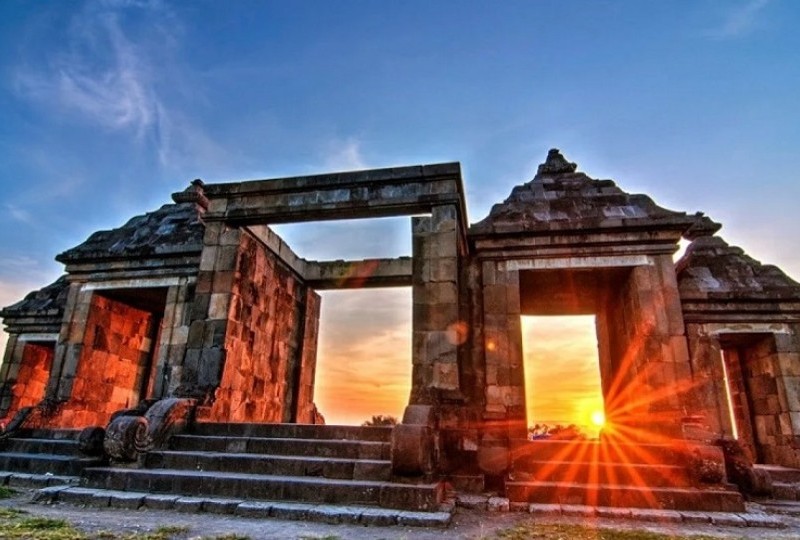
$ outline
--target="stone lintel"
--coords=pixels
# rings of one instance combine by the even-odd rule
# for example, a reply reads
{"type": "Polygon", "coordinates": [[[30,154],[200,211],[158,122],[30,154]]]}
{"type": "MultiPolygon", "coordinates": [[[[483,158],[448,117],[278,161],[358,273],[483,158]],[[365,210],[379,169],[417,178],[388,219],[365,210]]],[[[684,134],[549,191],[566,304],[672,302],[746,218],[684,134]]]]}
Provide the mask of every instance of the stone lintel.
{"type": "Polygon", "coordinates": [[[244,195],[270,193],[292,193],[302,191],[350,187],[361,185],[373,186],[408,181],[434,181],[441,177],[461,176],[460,163],[456,162],[443,163],[341,172],[315,175],[266,179],[224,183],[211,183],[202,185],[204,192],[209,199],[224,198],[232,194],[244,195]]]}
{"type": "Polygon", "coordinates": [[[412,260],[410,256],[391,259],[369,259],[354,261],[337,260],[333,261],[307,261],[305,277],[307,284],[316,289],[337,289],[402,286],[412,286],[412,260]]]}
{"type": "Polygon", "coordinates": [[[73,263],[66,265],[67,278],[69,282],[95,281],[143,278],[155,276],[187,276],[196,274],[200,259],[200,251],[190,255],[170,257],[158,257],[150,259],[132,259],[86,263],[73,263]]]}
{"type": "Polygon", "coordinates": [[[140,288],[155,288],[175,286],[196,282],[196,277],[174,277],[150,278],[139,278],[112,280],[99,282],[91,282],[83,284],[81,288],[85,291],[117,289],[140,288]]]}
{"type": "Polygon", "coordinates": [[[45,333],[37,333],[27,332],[25,333],[20,333],[17,337],[19,341],[32,342],[55,342],[59,339],[59,332],[45,333]]]}
{"type": "Polygon", "coordinates": [[[721,301],[711,302],[695,301],[682,299],[682,308],[686,322],[699,323],[739,323],[748,324],[752,323],[765,324],[800,323],[800,302],[769,302],[721,301]]]}
{"type": "Polygon", "coordinates": [[[582,268],[634,267],[635,266],[648,266],[653,264],[652,258],[644,255],[623,255],[617,256],[577,257],[542,259],[532,259],[510,260],[503,263],[507,271],[555,269],[582,268]]]}

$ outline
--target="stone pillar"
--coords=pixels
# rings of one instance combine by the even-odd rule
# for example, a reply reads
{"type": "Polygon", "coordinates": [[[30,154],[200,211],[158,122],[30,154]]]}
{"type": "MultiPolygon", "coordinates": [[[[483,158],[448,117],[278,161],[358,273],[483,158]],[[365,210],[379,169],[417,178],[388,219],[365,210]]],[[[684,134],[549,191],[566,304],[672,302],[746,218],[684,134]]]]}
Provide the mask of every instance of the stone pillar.
{"type": "MultiPolygon", "coordinates": [[[[705,325],[697,324],[687,324],[686,327],[693,381],[693,388],[691,410],[703,418],[703,422],[708,430],[716,437],[732,436],[734,431],[731,421],[723,368],[723,350],[716,336],[710,335],[705,325]]],[[[736,375],[729,372],[729,376],[736,375]]]]}
{"type": "Polygon", "coordinates": [[[297,398],[297,408],[295,422],[312,424],[316,422],[317,418],[314,400],[314,389],[317,355],[321,301],[319,294],[307,288],[305,302],[305,312],[302,347],[300,352],[301,356],[300,371],[297,398]]]}
{"type": "Polygon", "coordinates": [[[435,206],[430,217],[412,217],[413,253],[413,277],[412,292],[413,302],[412,377],[411,404],[430,404],[434,402],[439,391],[456,391],[460,389],[457,348],[460,342],[459,303],[457,212],[455,205],[435,206]]]}
{"type": "MultiPolygon", "coordinates": [[[[765,375],[774,377],[775,397],[769,394],[759,395],[751,390],[754,411],[756,415],[756,428],[759,440],[763,440],[763,457],[766,462],[796,468],[800,467],[800,324],[788,325],[789,332],[774,334],[774,340],[769,340],[771,346],[765,350],[768,371],[765,375]]],[[[764,389],[772,386],[762,385],[764,389]]]]}
{"type": "Polygon", "coordinates": [[[79,362],[82,355],[87,322],[91,307],[93,293],[82,289],[82,283],[71,283],[64,310],[65,314],[55,352],[53,365],[48,383],[45,397],[55,399],[59,401],[67,401],[70,397],[79,362]]]}
{"type": "Polygon", "coordinates": [[[23,357],[24,342],[20,341],[17,335],[13,334],[9,334],[6,348],[2,365],[0,365],[0,418],[4,417],[8,414],[14,398],[13,391],[13,386],[17,378],[23,357]]]}
{"type": "Polygon", "coordinates": [[[200,262],[194,299],[191,304],[190,322],[183,365],[173,367],[170,386],[174,388],[173,394],[177,397],[197,398],[203,400],[210,398],[219,384],[225,360],[225,342],[232,296],[232,288],[235,278],[241,233],[241,229],[231,227],[221,222],[206,223],[203,249],[200,262]]]}
{"type": "Polygon", "coordinates": [[[653,256],[651,265],[636,266],[632,270],[622,298],[622,319],[615,322],[622,325],[615,332],[625,333],[622,358],[615,370],[615,378],[628,381],[619,386],[617,396],[606,396],[610,420],[626,431],[625,436],[652,440],[678,438],[683,438],[683,419],[687,415],[693,389],[687,344],[674,267],[670,256],[653,256]]]}
{"type": "Polygon", "coordinates": [[[484,418],[490,421],[499,421],[507,430],[506,435],[515,438],[525,438],[526,430],[525,388],[522,349],[521,318],[519,283],[519,271],[508,271],[504,262],[487,261],[483,263],[483,300],[484,314],[483,318],[484,348],[486,371],[486,403],[484,418]]]}
{"type": "Polygon", "coordinates": [[[162,322],[161,337],[156,358],[155,372],[153,379],[151,398],[160,399],[167,397],[174,391],[179,382],[178,378],[174,377],[173,370],[179,370],[183,362],[189,330],[189,324],[188,317],[194,292],[194,286],[188,283],[188,278],[180,278],[179,284],[170,286],[167,293],[165,309],[162,322]]]}

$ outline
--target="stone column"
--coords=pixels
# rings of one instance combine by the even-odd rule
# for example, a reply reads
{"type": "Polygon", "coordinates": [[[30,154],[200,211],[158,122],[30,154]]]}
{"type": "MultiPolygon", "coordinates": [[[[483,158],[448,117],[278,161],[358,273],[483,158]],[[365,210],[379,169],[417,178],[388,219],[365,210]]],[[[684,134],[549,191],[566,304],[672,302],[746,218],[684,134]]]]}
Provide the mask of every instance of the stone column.
{"type": "Polygon", "coordinates": [[[68,293],[64,311],[64,319],[55,351],[53,365],[47,387],[45,397],[57,399],[59,401],[67,401],[71,396],[73,384],[83,350],[87,322],[91,306],[93,291],[82,290],[82,283],[71,283],[68,293]]]}
{"type": "Polygon", "coordinates": [[[451,205],[433,207],[431,217],[412,217],[413,253],[413,277],[412,292],[413,302],[412,377],[411,404],[432,404],[436,399],[437,391],[457,391],[460,387],[457,350],[460,337],[458,291],[458,244],[456,207],[451,205]]]}
{"type": "Polygon", "coordinates": [[[173,370],[179,370],[184,358],[188,336],[189,326],[188,316],[192,300],[194,287],[188,283],[188,278],[180,278],[179,284],[170,286],[167,293],[165,309],[161,328],[161,338],[157,352],[155,370],[151,395],[147,397],[159,399],[169,396],[175,389],[179,381],[174,377],[173,370]]]}
{"type": "Polygon", "coordinates": [[[483,265],[483,303],[484,311],[483,324],[484,340],[483,344],[486,368],[486,406],[483,418],[490,421],[499,421],[508,431],[507,435],[513,438],[525,438],[526,429],[525,387],[522,357],[521,315],[519,285],[519,271],[508,271],[505,262],[485,261],[483,265]]]}
{"type": "Polygon", "coordinates": [[[697,324],[687,324],[687,336],[690,354],[690,362],[694,384],[692,396],[691,410],[696,414],[702,416],[704,423],[709,431],[717,437],[732,436],[733,432],[723,369],[723,352],[718,338],[709,334],[708,330],[705,325],[697,324]]]}
{"type": "Polygon", "coordinates": [[[634,327],[616,331],[627,333],[624,353],[614,377],[626,377],[620,370],[634,374],[620,391],[623,397],[608,412],[612,420],[629,428],[626,436],[654,440],[665,438],[684,438],[682,424],[691,402],[690,397],[693,391],[687,344],[674,267],[670,256],[653,256],[653,264],[634,267],[626,286],[626,297],[622,298],[623,320],[616,322],[634,327]]]}
{"type": "Polygon", "coordinates": [[[0,366],[0,419],[8,414],[13,401],[13,386],[17,378],[18,374],[23,358],[24,342],[20,341],[17,335],[13,334],[9,334],[3,362],[0,366]]]}
{"type": "MultiPolygon", "coordinates": [[[[776,420],[773,433],[768,433],[768,439],[774,443],[773,447],[764,451],[767,462],[795,468],[800,467],[800,324],[787,325],[788,332],[774,334],[774,348],[770,349],[769,359],[775,378],[777,401],[776,420]]],[[[768,411],[774,410],[775,405],[768,396],[753,396],[754,406],[757,401],[766,401],[764,407],[768,411]]]]}
{"type": "Polygon", "coordinates": [[[297,400],[297,408],[295,422],[300,423],[316,423],[316,413],[314,401],[314,390],[320,317],[321,296],[308,287],[305,297],[305,313],[302,345],[300,353],[301,358],[297,400]]]}
{"type": "Polygon", "coordinates": [[[191,304],[190,322],[187,339],[185,355],[181,366],[173,366],[170,381],[171,392],[178,397],[206,399],[210,397],[219,384],[225,358],[225,339],[228,325],[232,294],[231,290],[234,282],[241,234],[240,228],[230,227],[221,222],[210,222],[206,226],[194,300],[191,304]]]}

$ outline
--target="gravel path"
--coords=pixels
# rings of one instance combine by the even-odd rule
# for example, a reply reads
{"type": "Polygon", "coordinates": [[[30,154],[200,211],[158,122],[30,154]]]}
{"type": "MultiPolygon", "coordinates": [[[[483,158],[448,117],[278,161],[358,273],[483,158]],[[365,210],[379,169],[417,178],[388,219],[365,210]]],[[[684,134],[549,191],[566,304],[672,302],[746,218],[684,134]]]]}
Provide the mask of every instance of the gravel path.
{"type": "MultiPolygon", "coordinates": [[[[275,519],[256,519],[200,513],[194,514],[155,510],[131,510],[85,507],[62,504],[31,504],[29,491],[20,491],[15,497],[0,501],[0,506],[17,508],[36,516],[66,519],[80,529],[88,532],[107,531],[123,533],[152,531],[161,526],[176,526],[187,527],[186,539],[219,536],[233,533],[255,539],[312,539],[316,538],[367,539],[469,539],[492,538],[499,532],[520,523],[534,521],[532,515],[517,513],[497,513],[458,509],[451,525],[446,529],[429,529],[413,527],[369,527],[350,525],[332,525],[314,522],[290,521],[275,519]]],[[[702,534],[731,539],[749,538],[785,540],[800,538],[800,518],[785,515],[782,519],[788,528],[780,529],[725,527],[709,525],[659,524],[622,520],[566,518],[536,518],[536,523],[558,523],[593,524],[600,527],[633,530],[643,530],[676,534],[702,534]]]]}

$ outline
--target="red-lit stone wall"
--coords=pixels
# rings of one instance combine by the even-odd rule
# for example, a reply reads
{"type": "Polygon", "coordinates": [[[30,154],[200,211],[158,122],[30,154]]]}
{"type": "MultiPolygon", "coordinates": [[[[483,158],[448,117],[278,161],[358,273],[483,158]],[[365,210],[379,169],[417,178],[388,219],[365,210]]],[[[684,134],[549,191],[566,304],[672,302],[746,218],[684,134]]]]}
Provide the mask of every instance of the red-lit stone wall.
{"type": "Polygon", "coordinates": [[[301,369],[301,352],[305,323],[305,308],[307,287],[261,242],[246,232],[240,235],[235,271],[230,273],[230,299],[224,344],[225,361],[220,384],[215,393],[213,405],[208,409],[198,411],[198,421],[257,422],[288,422],[294,420],[295,410],[305,409],[297,404],[297,382],[301,369]]]}
{"type": "Polygon", "coordinates": [[[9,417],[21,408],[35,405],[43,399],[54,355],[54,344],[36,343],[24,343],[21,362],[12,389],[12,398],[8,413],[9,417]]]}
{"type": "Polygon", "coordinates": [[[155,317],[150,313],[104,297],[95,293],[92,298],[79,362],[70,398],[48,422],[51,427],[72,427],[77,428],[95,425],[104,426],[115,411],[135,406],[140,398],[139,394],[152,344],[150,336],[155,317]]]}

